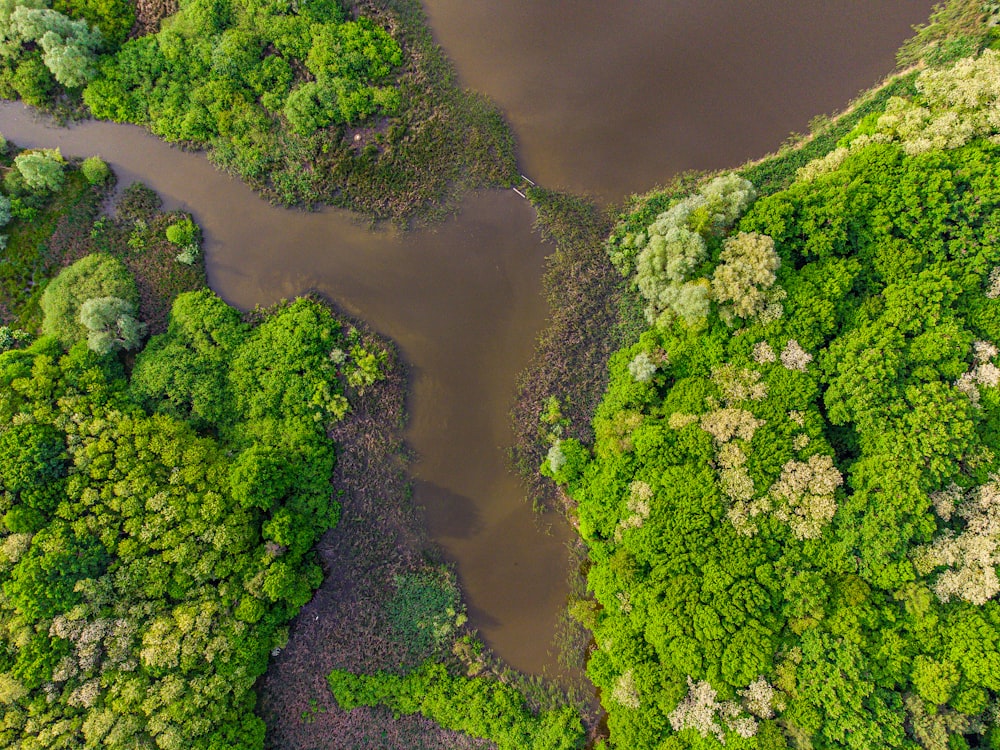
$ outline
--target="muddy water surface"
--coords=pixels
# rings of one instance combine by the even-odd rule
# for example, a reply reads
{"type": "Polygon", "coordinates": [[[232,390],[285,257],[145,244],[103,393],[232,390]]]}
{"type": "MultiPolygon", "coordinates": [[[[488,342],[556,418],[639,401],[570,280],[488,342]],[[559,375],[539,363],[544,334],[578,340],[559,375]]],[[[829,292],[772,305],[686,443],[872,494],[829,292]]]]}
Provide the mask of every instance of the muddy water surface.
{"type": "MultiPolygon", "coordinates": [[[[0,133],[21,146],[60,146],[66,155],[100,154],[113,166],[123,185],[140,178],[163,196],[169,206],[190,210],[205,230],[209,284],[228,301],[246,309],[316,289],[397,342],[413,373],[408,440],[417,454],[415,500],[426,508],[431,533],[457,565],[472,619],[490,645],[514,667],[536,674],[555,661],[550,642],[567,592],[565,546],[572,532],[558,520],[534,518],[517,482],[505,469],[503,449],[511,441],[507,421],[517,372],[524,368],[545,316],[539,281],[545,251],[530,230],[533,213],[513,192],[486,194],[466,200],[459,216],[432,231],[406,234],[373,231],[341,211],[308,213],[272,208],[241,184],[216,171],[202,156],[173,149],[134,127],[89,122],[67,130],[37,124],[18,104],[0,104],[0,133]]],[[[811,114],[835,109],[891,68],[895,48],[928,13],[930,2],[724,2],[720,0],[632,0],[620,4],[557,0],[507,0],[497,3],[426,0],[436,36],[455,60],[462,82],[494,97],[504,107],[517,131],[525,171],[541,183],[615,199],[664,181],[679,169],[729,166],[774,149],[790,130],[803,128],[811,114]]]]}
{"type": "Polygon", "coordinates": [[[813,116],[841,109],[849,100],[893,69],[896,49],[912,33],[910,26],[927,21],[931,0],[629,0],[622,2],[587,0],[506,0],[498,2],[459,0],[423,0],[437,40],[455,63],[463,84],[491,96],[502,108],[515,129],[523,170],[540,184],[617,201],[634,192],[644,192],[682,170],[727,168],[774,150],[793,131],[804,132],[813,116]]]}

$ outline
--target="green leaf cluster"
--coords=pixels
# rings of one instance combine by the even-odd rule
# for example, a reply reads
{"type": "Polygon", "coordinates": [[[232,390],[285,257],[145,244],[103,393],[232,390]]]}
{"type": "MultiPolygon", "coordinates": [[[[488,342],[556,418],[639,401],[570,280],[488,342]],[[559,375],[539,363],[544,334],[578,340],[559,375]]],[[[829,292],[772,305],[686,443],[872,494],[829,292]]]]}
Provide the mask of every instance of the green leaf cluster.
{"type": "Polygon", "coordinates": [[[386,705],[397,715],[420,713],[447,728],[461,731],[474,737],[491,740],[501,750],[572,750],[584,747],[585,735],[578,715],[570,707],[534,713],[525,705],[524,699],[516,689],[496,679],[454,676],[441,664],[430,662],[404,676],[382,672],[375,675],[357,675],[338,670],[329,675],[328,682],[337,702],[346,710],[362,706],[386,705]]]}
{"type": "MultiPolygon", "coordinates": [[[[740,268],[735,283],[767,270],[768,314],[732,316],[713,303],[701,328],[663,319],[611,359],[609,386],[593,420],[595,440],[569,473],[554,472],[551,452],[546,467],[578,502],[579,528],[590,549],[588,584],[598,605],[590,618],[596,644],[587,669],[608,712],[611,748],[677,748],[933,748],[983,746],[992,741],[1000,688],[1000,586],[995,586],[1000,555],[1000,512],[994,477],[1000,466],[1000,380],[996,345],[1000,331],[1000,146],[979,138],[951,150],[907,148],[904,143],[874,139],[848,150],[837,162],[751,204],[732,232],[768,238],[768,267],[740,268]]],[[[648,238],[617,230],[611,252],[646,251],[648,238]]],[[[728,259],[708,246],[697,262],[705,276],[728,259]]],[[[648,226],[649,219],[625,219],[630,227],[648,226]]]]}
{"type": "Polygon", "coordinates": [[[401,99],[392,85],[393,74],[403,62],[401,47],[388,33],[365,18],[347,20],[337,3],[269,3],[258,0],[191,0],[165,22],[157,34],[130,40],[114,55],[103,59],[98,77],[84,90],[83,99],[97,117],[145,125],[166,140],[211,144],[230,154],[246,177],[259,178],[274,169],[283,133],[289,129],[303,137],[331,125],[356,125],[378,114],[395,114],[401,99]]]}
{"type": "MultiPolygon", "coordinates": [[[[287,624],[323,578],[312,548],[321,533],[338,521],[330,483],[335,453],[326,431],[346,411],[346,377],[329,354],[348,345],[343,327],[320,302],[304,299],[274,309],[253,327],[208,290],[178,296],[167,332],[154,337],[137,358],[130,378],[116,357],[97,354],[80,343],[67,351],[57,338],[44,336],[28,347],[0,353],[0,668],[0,746],[13,748],[144,747],[175,748],[263,747],[264,723],[253,714],[255,680],[264,672],[270,651],[285,644],[287,624]]],[[[92,276],[116,277],[105,256],[87,260],[81,286],[92,276]]]]}
{"type": "Polygon", "coordinates": [[[89,326],[80,318],[84,306],[88,301],[103,298],[114,298],[125,304],[121,312],[134,315],[138,299],[138,291],[134,280],[125,265],[118,259],[109,255],[97,253],[87,256],[61,271],[48,285],[41,299],[41,306],[44,316],[42,326],[43,333],[56,338],[67,348],[89,336],[91,332],[104,326],[89,326]]]}

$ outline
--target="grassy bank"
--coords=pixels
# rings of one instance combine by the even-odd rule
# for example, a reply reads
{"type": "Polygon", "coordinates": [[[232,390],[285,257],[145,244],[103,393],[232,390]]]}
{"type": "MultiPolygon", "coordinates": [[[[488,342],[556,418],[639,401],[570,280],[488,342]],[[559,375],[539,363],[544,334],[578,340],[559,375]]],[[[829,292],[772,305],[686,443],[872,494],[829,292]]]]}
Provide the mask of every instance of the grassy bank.
{"type": "Polygon", "coordinates": [[[408,55],[409,65],[398,82],[403,101],[399,116],[363,131],[345,133],[340,142],[348,144],[338,162],[328,167],[332,182],[323,200],[381,218],[429,220],[440,219],[455,209],[462,194],[478,188],[508,186],[517,180],[513,135],[498,108],[483,95],[459,87],[453,67],[433,39],[420,3],[415,0],[364,0],[355,7],[366,15],[384,19],[408,55]]]}
{"type": "Polygon", "coordinates": [[[128,0],[96,4],[56,3],[56,8],[21,7],[0,17],[8,48],[0,63],[0,96],[44,108],[63,120],[87,115],[136,124],[181,147],[205,150],[212,162],[240,178],[271,201],[287,205],[331,204],[400,223],[433,221],[451,213],[466,190],[509,185],[516,176],[513,137],[497,108],[487,98],[459,88],[451,65],[434,42],[418,0],[318,0],[304,4],[276,5],[253,0],[192,0],[181,5],[140,3],[138,16],[128,0]]]}
{"type": "Polygon", "coordinates": [[[548,324],[540,335],[531,362],[519,378],[517,399],[512,414],[516,441],[511,452],[513,464],[524,479],[531,502],[548,507],[558,507],[560,500],[557,489],[537,472],[553,437],[591,438],[590,417],[606,384],[605,363],[614,347],[618,305],[622,285],[608,259],[603,244],[612,223],[606,213],[585,199],[540,188],[530,188],[526,194],[537,212],[535,228],[544,241],[552,245],[542,282],[550,313],[548,324]]]}

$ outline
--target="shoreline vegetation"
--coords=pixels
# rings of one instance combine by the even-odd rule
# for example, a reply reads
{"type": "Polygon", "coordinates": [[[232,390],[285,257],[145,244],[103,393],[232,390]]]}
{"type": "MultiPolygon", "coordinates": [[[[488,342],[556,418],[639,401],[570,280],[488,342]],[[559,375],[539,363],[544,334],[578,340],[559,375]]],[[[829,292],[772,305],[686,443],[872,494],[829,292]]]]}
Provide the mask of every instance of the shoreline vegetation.
{"type": "Polygon", "coordinates": [[[985,12],[977,0],[951,0],[936,7],[929,23],[919,26],[897,53],[898,69],[861,94],[832,116],[818,115],[810,124],[810,133],[792,133],[777,151],[748,161],[737,167],[712,171],[689,171],[675,176],[669,183],[629,197],[620,205],[611,205],[603,209],[590,200],[537,187],[526,194],[537,211],[536,232],[553,246],[543,280],[543,291],[549,303],[551,321],[540,334],[532,361],[519,376],[517,400],[511,414],[516,440],[510,451],[512,465],[523,479],[528,499],[535,505],[553,509],[572,500],[539,471],[545,454],[554,439],[570,428],[568,435],[589,442],[592,431],[590,421],[606,381],[609,353],[634,343],[645,328],[639,297],[608,259],[607,243],[648,223],[671,204],[716,177],[733,171],[754,183],[760,196],[786,188],[802,166],[829,153],[861,120],[884,107],[892,96],[913,96],[915,78],[927,58],[938,64],[975,47],[977,36],[982,39],[985,12]],[[582,338],[566,351],[559,346],[561,337],[582,338]],[[583,329],[576,324],[594,314],[600,323],[583,329]],[[601,307],[607,300],[615,309],[613,321],[601,307]],[[588,381],[577,380],[578,372],[588,372],[588,381]],[[589,358],[581,357],[580,350],[589,352],[589,358]],[[571,416],[561,414],[566,408],[572,411],[571,416]]]}
{"type": "Polygon", "coordinates": [[[474,189],[512,186],[517,178],[513,136],[497,107],[477,93],[459,88],[451,65],[433,39],[418,0],[358,0],[343,7],[335,0],[269,5],[253,0],[192,0],[183,4],[140,4],[138,18],[126,0],[35,1],[0,11],[0,30],[7,41],[0,57],[0,96],[20,100],[66,119],[89,116],[137,124],[180,147],[204,150],[215,165],[238,177],[270,201],[291,206],[332,205],[403,225],[437,222],[454,212],[462,195],[474,189]]]}
{"type": "Polygon", "coordinates": [[[508,669],[470,631],[455,574],[427,537],[411,499],[403,430],[408,377],[391,344],[315,295],[240,314],[207,290],[197,226],[185,212],[161,212],[159,196],[138,182],[125,189],[108,215],[115,175],[97,158],[66,162],[57,150],[20,150],[4,142],[0,219],[6,226],[0,337],[0,514],[0,631],[0,745],[13,748],[74,748],[99,742],[108,747],[314,748],[318,730],[352,747],[484,748],[506,736],[511,747],[545,727],[541,747],[579,747],[583,729],[560,689],[508,669]],[[350,672],[393,680],[405,673],[435,675],[439,703],[461,684],[466,700],[500,701],[506,708],[487,722],[467,721],[464,703],[420,717],[395,715],[385,708],[342,710],[328,690],[332,670],[351,681],[350,672]],[[154,443],[138,463],[131,451],[154,443]]]}
{"type": "MultiPolygon", "coordinates": [[[[984,122],[1000,93],[988,51],[979,67],[968,61],[997,40],[995,6],[963,0],[942,6],[899,52],[900,69],[832,118],[816,117],[807,136],[793,135],[780,151],[726,172],[685,174],[608,212],[613,231],[582,242],[571,232],[549,232],[556,242],[546,283],[553,323],[541,334],[535,359],[521,378],[513,419],[518,440],[512,456],[533,502],[561,506],[587,542],[587,595],[575,597],[569,611],[593,635],[588,670],[610,715],[601,747],[922,747],[928,750],[1000,746],[993,706],[1000,686],[977,676],[976,661],[994,659],[989,646],[962,644],[958,629],[983,621],[977,637],[993,644],[998,630],[993,586],[998,557],[986,559],[982,571],[957,551],[992,501],[989,471],[966,463],[993,440],[992,379],[974,374],[991,366],[992,306],[971,297],[982,283],[995,299],[987,258],[996,246],[994,197],[997,125],[984,122]],[[909,306],[917,303],[921,267],[953,274],[964,290],[949,312],[981,340],[936,377],[957,377],[949,402],[973,401],[977,436],[964,448],[924,447],[936,469],[904,489],[898,472],[919,471],[898,457],[870,477],[864,467],[878,463],[877,439],[858,412],[847,418],[831,398],[861,399],[863,379],[839,392],[833,367],[836,338],[887,305],[896,282],[909,306]],[[887,222],[927,260],[893,272],[901,246],[838,293],[815,276],[821,264],[876,253],[887,222]],[[577,298],[565,279],[576,273],[581,285],[620,302],[614,324],[586,325],[598,300],[577,298]],[[906,179],[912,169],[921,194],[865,202],[863,186],[906,179]],[[581,350],[612,381],[599,389],[600,407],[588,412],[593,370],[560,386],[561,374],[579,367],[581,350]],[[807,432],[778,438],[781,421],[766,400],[807,397],[788,412],[807,432]],[[700,235],[707,252],[672,259],[683,237],[700,235]],[[872,295],[827,321],[822,294],[835,294],[834,304],[872,295]],[[774,465],[767,451],[788,437],[800,455],[774,465]],[[932,205],[940,216],[950,203],[961,231],[919,216],[932,205]],[[623,271],[592,285],[581,270],[613,263],[623,271]],[[875,205],[899,206],[908,199],[919,230],[875,205]],[[934,692],[927,677],[931,665],[952,675],[947,690],[934,692]],[[944,239],[962,257],[951,271],[936,249],[944,239]],[[861,672],[846,662],[845,641],[858,644],[861,672]],[[968,527],[940,503],[949,491],[968,527]],[[712,217],[732,202],[733,217],[717,228],[712,217]],[[560,489],[539,489],[538,466],[560,489]],[[837,544],[853,549],[857,562],[837,557],[837,544]],[[848,626],[844,607],[869,614],[848,626]],[[807,331],[823,319],[829,331],[818,339],[807,331]],[[825,592],[803,597],[806,578],[825,592]],[[736,558],[755,559],[749,579],[736,558]],[[900,531],[895,542],[869,524],[900,531]],[[561,336],[572,344],[564,352],[550,343],[561,336]],[[718,454],[692,456],[702,442],[718,454]],[[726,427],[711,415],[724,413],[736,421],[726,427]],[[835,197],[848,191],[862,208],[835,197]],[[910,606],[920,590],[926,610],[910,606]],[[756,258],[739,267],[739,252],[756,258]],[[954,186],[931,175],[949,174],[954,186]]],[[[942,434],[959,427],[939,412],[917,429],[942,434]]],[[[582,212],[570,203],[561,217],[539,210],[539,222],[557,226],[582,212]]],[[[906,453],[912,427],[892,435],[906,453]]],[[[906,411],[918,409],[916,390],[904,397],[906,411]]],[[[926,328],[938,318],[911,310],[926,328]]],[[[939,331],[926,335],[943,347],[949,338],[939,331]]]]}

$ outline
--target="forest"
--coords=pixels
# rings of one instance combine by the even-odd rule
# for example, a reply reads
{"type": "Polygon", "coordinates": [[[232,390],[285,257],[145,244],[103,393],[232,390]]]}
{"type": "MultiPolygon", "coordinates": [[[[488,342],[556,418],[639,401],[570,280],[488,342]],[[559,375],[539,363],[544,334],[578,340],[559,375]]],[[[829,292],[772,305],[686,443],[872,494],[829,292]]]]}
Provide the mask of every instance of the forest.
{"type": "Polygon", "coordinates": [[[1000,52],[958,52],[905,78],[824,151],[783,174],[781,157],[640,199],[619,221],[605,245],[644,330],[610,357],[608,386],[593,416],[591,441],[550,429],[543,472],[566,488],[589,555],[588,590],[572,611],[594,634],[588,669],[608,714],[608,748],[924,748],[931,750],[1000,746],[1000,578],[1000,473],[1000,368],[1000,52]]]}
{"type": "MultiPolygon", "coordinates": [[[[0,748],[313,748],[312,722],[329,713],[343,747],[618,749],[1000,749],[1000,33],[949,4],[900,51],[900,72],[781,153],[727,172],[684,176],[608,215],[586,200],[535,187],[527,191],[543,234],[557,245],[545,279],[554,312],[516,406],[514,463],[526,475],[541,465],[530,491],[563,508],[580,533],[580,582],[568,605],[606,721],[597,721],[579,701],[503,667],[471,630],[455,573],[418,527],[401,439],[407,378],[392,346],[314,295],[242,312],[207,288],[200,228],[189,213],[163,210],[157,194],[138,183],[116,192],[114,174],[101,158],[68,159],[56,148],[21,149],[0,139],[0,748]],[[312,654],[290,648],[292,625],[324,645],[312,654]],[[319,598],[333,623],[294,619],[319,598]]],[[[72,118],[83,114],[140,124],[165,139],[201,149],[276,202],[331,202],[398,219],[437,209],[470,185],[502,183],[515,173],[509,131],[487,101],[459,91],[412,4],[187,0],[176,7],[103,0],[0,2],[0,92],[72,118]]]]}
{"type": "Polygon", "coordinates": [[[335,203],[381,219],[429,218],[442,214],[465,188],[509,183],[515,174],[512,140],[500,114],[482,97],[457,89],[449,66],[430,37],[418,3],[405,0],[342,5],[338,0],[272,3],[255,0],[200,0],[136,4],[123,0],[11,0],[0,6],[0,98],[17,99],[72,119],[84,115],[142,125],[168,141],[209,151],[210,158],[274,201],[289,204],[335,203]]]}

